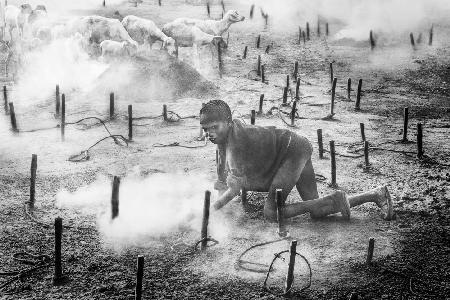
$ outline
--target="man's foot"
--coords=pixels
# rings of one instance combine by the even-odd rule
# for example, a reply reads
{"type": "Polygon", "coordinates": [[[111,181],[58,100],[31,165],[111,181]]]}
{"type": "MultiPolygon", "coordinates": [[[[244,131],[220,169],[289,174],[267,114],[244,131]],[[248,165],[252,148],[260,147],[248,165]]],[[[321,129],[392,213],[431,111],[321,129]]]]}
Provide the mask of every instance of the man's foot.
{"type": "Polygon", "coordinates": [[[350,218],[351,213],[350,210],[350,205],[345,193],[346,192],[341,191],[337,191],[337,194],[335,199],[334,200],[334,204],[337,211],[341,212],[342,216],[345,218],[343,219],[349,220],[350,218]]]}
{"type": "Polygon", "coordinates": [[[387,220],[391,220],[395,218],[395,214],[393,211],[393,205],[391,197],[389,192],[386,186],[384,186],[379,188],[377,192],[378,196],[375,202],[377,206],[381,209],[383,219],[387,220]]]}

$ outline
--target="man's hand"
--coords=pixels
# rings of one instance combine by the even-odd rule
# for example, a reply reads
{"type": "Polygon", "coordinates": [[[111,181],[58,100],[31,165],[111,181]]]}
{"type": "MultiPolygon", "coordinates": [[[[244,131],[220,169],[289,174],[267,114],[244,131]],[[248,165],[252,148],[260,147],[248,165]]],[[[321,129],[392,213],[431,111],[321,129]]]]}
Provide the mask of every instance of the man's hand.
{"type": "Polygon", "coordinates": [[[245,186],[245,177],[239,177],[229,173],[227,177],[226,182],[228,187],[235,191],[238,191],[245,186]]]}

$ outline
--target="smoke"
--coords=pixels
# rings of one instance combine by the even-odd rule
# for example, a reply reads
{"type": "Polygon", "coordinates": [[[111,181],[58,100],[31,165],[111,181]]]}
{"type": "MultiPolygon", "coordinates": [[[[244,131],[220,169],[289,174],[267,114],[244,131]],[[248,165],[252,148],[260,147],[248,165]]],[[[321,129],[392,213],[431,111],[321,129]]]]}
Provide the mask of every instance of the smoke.
{"type": "Polygon", "coordinates": [[[324,31],[324,22],[329,22],[338,28],[330,28],[330,34],[338,38],[351,38],[357,40],[367,40],[370,29],[379,34],[390,34],[397,35],[412,31],[419,28],[428,29],[432,22],[448,15],[450,8],[450,2],[445,0],[417,0],[413,1],[403,0],[345,0],[341,1],[327,0],[310,1],[306,0],[286,0],[281,3],[269,0],[258,0],[254,1],[247,1],[248,7],[252,4],[256,4],[255,17],[256,21],[261,19],[259,11],[260,9],[269,14],[269,22],[270,30],[281,32],[296,31],[300,25],[304,31],[308,21],[312,32],[316,31],[318,19],[322,25],[322,35],[324,31]]]}
{"type": "Polygon", "coordinates": [[[56,84],[60,84],[62,91],[66,91],[78,90],[81,92],[86,92],[93,88],[96,78],[99,76],[107,69],[108,65],[92,58],[83,50],[79,38],[74,36],[67,38],[63,38],[55,40],[48,45],[34,51],[26,52],[22,59],[22,66],[19,70],[19,77],[12,96],[15,102],[21,102],[27,105],[39,102],[49,98],[54,92],[56,84]]]}
{"type": "MultiPolygon", "coordinates": [[[[119,215],[112,221],[111,216],[111,181],[105,177],[100,177],[91,185],[80,188],[73,193],[63,190],[57,193],[56,207],[75,209],[80,213],[87,216],[95,215],[99,230],[105,238],[117,245],[132,243],[143,237],[156,238],[180,231],[193,230],[199,233],[201,226],[205,191],[212,188],[212,184],[202,174],[175,174],[157,173],[144,178],[133,175],[129,175],[121,180],[119,195],[119,215]]],[[[215,221],[210,223],[209,230],[210,234],[216,237],[223,237],[227,235],[228,231],[225,226],[226,222],[220,221],[224,216],[215,215],[215,221]]],[[[211,215],[215,214],[211,210],[211,215]]]]}

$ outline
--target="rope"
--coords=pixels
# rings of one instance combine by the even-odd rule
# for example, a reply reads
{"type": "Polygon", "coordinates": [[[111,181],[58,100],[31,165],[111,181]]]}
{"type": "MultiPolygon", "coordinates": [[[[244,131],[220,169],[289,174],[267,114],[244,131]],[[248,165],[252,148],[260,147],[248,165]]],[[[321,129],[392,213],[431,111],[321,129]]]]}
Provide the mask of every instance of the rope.
{"type": "Polygon", "coordinates": [[[110,135],[103,138],[102,138],[96,142],[87,149],[86,150],[82,150],[79,154],[71,155],[68,159],[68,161],[74,162],[78,162],[85,161],[90,159],[89,150],[90,150],[97,145],[103,141],[109,138],[112,138],[116,144],[122,146],[122,144],[118,141],[121,140],[128,146],[128,142],[130,141],[121,135],[110,135]]]}
{"type": "MultiPolygon", "coordinates": [[[[273,259],[270,265],[264,282],[263,285],[264,290],[273,295],[279,297],[287,295],[290,293],[293,287],[293,282],[292,282],[290,287],[285,292],[281,293],[276,293],[269,289],[267,285],[267,281],[268,279],[274,263],[278,258],[282,259],[284,262],[284,260],[280,255],[284,253],[289,253],[289,250],[285,250],[278,253],[274,254],[275,257],[273,259]]],[[[309,261],[302,255],[297,252],[296,251],[295,255],[299,256],[304,260],[308,267],[309,273],[308,279],[308,284],[300,289],[300,293],[301,292],[307,289],[311,286],[312,278],[312,270],[309,261]]]]}
{"type": "MultiPolygon", "coordinates": [[[[269,241],[267,241],[262,243],[256,244],[248,248],[243,252],[240,254],[236,262],[236,267],[239,268],[243,269],[247,271],[258,273],[265,273],[268,271],[264,270],[258,269],[253,269],[243,266],[243,264],[247,264],[256,265],[263,267],[269,267],[269,266],[265,264],[263,264],[252,262],[247,261],[242,259],[243,256],[253,249],[270,244],[288,240],[286,239],[288,238],[284,238],[275,240],[269,241]]],[[[271,271],[270,267],[269,272],[271,271]]]]}
{"type": "Polygon", "coordinates": [[[207,146],[207,139],[205,139],[205,143],[201,145],[194,146],[182,145],[178,142],[173,142],[168,144],[156,143],[151,146],[156,147],[179,147],[191,149],[202,148],[206,146],[207,146]]]}
{"type": "Polygon", "coordinates": [[[8,271],[0,271],[0,276],[13,277],[0,285],[0,290],[2,290],[6,287],[12,283],[16,281],[21,280],[27,276],[29,276],[34,272],[49,267],[53,265],[50,256],[46,255],[35,255],[25,252],[18,252],[13,254],[13,260],[26,265],[31,265],[32,267],[20,270],[8,271]]]}

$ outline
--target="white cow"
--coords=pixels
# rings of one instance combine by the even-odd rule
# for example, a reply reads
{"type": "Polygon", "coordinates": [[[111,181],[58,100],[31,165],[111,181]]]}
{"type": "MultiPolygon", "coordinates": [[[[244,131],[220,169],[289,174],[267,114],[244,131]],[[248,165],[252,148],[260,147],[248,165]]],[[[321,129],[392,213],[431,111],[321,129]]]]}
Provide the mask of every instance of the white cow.
{"type": "Polygon", "coordinates": [[[150,50],[154,42],[158,41],[162,41],[161,49],[165,49],[167,50],[170,45],[170,51],[168,52],[173,52],[175,45],[175,41],[173,38],[169,37],[162,32],[156,25],[153,21],[131,15],[129,15],[122,20],[122,24],[132,38],[136,41],[141,44],[149,44],[150,50]]]}
{"type": "Polygon", "coordinates": [[[100,43],[101,52],[103,57],[107,57],[108,56],[115,57],[134,56],[136,53],[137,49],[135,45],[130,43],[126,41],[120,42],[109,40],[105,40],[100,43]]]}
{"type": "Polygon", "coordinates": [[[222,36],[229,28],[233,24],[244,20],[246,18],[240,15],[236,10],[230,10],[225,14],[221,20],[204,20],[189,18],[179,18],[174,20],[174,22],[181,22],[187,25],[193,25],[197,27],[204,32],[213,35],[218,36],[222,36]]]}

